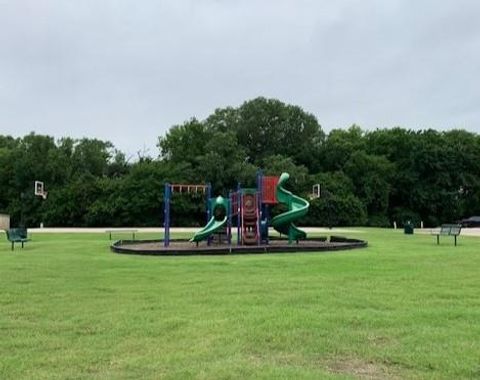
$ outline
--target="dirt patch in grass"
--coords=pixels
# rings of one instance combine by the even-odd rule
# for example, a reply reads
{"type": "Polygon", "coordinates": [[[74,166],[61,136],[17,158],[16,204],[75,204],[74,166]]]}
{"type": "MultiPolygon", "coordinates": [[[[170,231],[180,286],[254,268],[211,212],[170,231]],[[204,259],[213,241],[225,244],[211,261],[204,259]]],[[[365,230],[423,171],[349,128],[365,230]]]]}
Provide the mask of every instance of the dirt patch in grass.
{"type": "Polygon", "coordinates": [[[329,363],[327,367],[330,372],[347,375],[350,375],[359,379],[370,379],[374,380],[381,379],[398,379],[398,377],[391,372],[386,366],[378,363],[351,358],[345,359],[338,359],[329,363]]]}

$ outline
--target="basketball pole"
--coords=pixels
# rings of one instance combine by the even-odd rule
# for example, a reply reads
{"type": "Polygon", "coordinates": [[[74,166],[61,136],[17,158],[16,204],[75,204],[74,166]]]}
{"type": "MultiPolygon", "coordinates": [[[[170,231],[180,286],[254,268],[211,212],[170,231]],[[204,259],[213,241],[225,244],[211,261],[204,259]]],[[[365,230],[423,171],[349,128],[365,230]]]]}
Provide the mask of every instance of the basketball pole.
{"type": "MultiPolygon", "coordinates": [[[[47,197],[48,192],[45,191],[45,189],[44,182],[36,180],[34,186],[34,195],[36,196],[43,197],[41,198],[45,201],[47,197]]],[[[40,228],[43,228],[44,226],[43,221],[41,221],[40,224],[40,228]]]]}

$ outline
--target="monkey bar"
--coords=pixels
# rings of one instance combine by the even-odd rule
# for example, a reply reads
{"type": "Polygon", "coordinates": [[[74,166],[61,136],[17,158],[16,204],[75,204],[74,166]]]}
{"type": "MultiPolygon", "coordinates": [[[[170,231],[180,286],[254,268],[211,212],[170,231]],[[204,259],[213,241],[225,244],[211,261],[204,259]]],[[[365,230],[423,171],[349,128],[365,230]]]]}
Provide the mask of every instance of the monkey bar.
{"type": "Polygon", "coordinates": [[[210,219],[211,215],[211,208],[209,204],[209,200],[211,197],[211,184],[175,184],[165,183],[164,196],[164,246],[168,248],[170,241],[170,227],[171,223],[170,212],[170,207],[172,195],[176,192],[179,193],[196,193],[200,192],[206,196],[207,212],[207,223],[210,219]]]}

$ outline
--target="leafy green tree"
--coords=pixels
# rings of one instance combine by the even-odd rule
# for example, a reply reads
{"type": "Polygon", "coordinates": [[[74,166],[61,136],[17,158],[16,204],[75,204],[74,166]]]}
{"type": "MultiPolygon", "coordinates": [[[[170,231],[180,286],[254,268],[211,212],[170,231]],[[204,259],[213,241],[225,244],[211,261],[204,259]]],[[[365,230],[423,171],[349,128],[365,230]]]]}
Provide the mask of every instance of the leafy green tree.
{"type": "MultiPolygon", "coordinates": [[[[318,225],[352,225],[365,223],[384,226],[394,220],[401,223],[407,220],[423,221],[429,226],[480,213],[480,135],[462,130],[440,132],[432,130],[413,131],[399,128],[364,131],[356,124],[346,130],[336,129],[325,136],[315,117],[296,106],[261,97],[245,102],[241,106],[218,109],[202,122],[194,118],[171,128],[158,142],[160,154],[157,160],[141,154],[135,162],[131,162],[109,142],[93,139],[55,138],[32,133],[21,138],[0,136],[0,210],[11,214],[14,224],[38,225],[41,221],[56,226],[93,226],[159,225],[163,223],[163,191],[165,182],[212,182],[215,194],[227,194],[240,181],[244,187],[254,187],[257,168],[263,168],[266,175],[278,175],[284,171],[290,172],[289,190],[307,197],[313,184],[321,183],[322,197],[311,201],[310,215],[302,222],[318,225]],[[44,201],[33,195],[34,180],[44,181],[50,196],[44,201]]],[[[205,202],[202,196],[176,195],[173,200],[174,224],[199,225],[205,221],[205,202]]],[[[281,210],[278,206],[272,214],[281,210]]]]}
{"type": "Polygon", "coordinates": [[[84,174],[90,174],[97,177],[100,177],[108,174],[108,166],[113,154],[113,146],[111,143],[95,139],[88,139],[84,138],[75,143],[73,152],[72,153],[72,157],[73,171],[75,175],[79,173],[84,174]]]}
{"type": "Polygon", "coordinates": [[[369,224],[374,225],[380,224],[381,226],[390,225],[387,217],[389,202],[389,196],[391,191],[390,180],[395,169],[393,164],[389,162],[384,156],[369,155],[363,151],[356,151],[350,155],[349,159],[345,164],[344,171],[351,179],[355,189],[355,194],[362,202],[365,206],[368,214],[371,219],[369,224]]]}
{"type": "Polygon", "coordinates": [[[214,134],[206,128],[205,124],[193,118],[181,125],[173,126],[163,137],[159,137],[158,146],[160,150],[160,158],[173,162],[184,162],[189,163],[193,168],[200,165],[199,159],[207,153],[205,146],[206,142],[214,138],[214,134]]]}
{"type": "Polygon", "coordinates": [[[327,171],[332,171],[341,170],[349,159],[352,154],[358,151],[364,151],[366,148],[366,142],[364,137],[364,133],[359,126],[353,124],[348,130],[338,129],[334,129],[329,133],[322,150],[321,157],[322,161],[322,168],[327,171]]]}
{"type": "Polygon", "coordinates": [[[290,178],[288,183],[289,189],[297,193],[306,194],[309,190],[311,185],[308,170],[305,166],[295,164],[292,158],[280,155],[274,155],[265,158],[262,162],[262,166],[264,170],[264,175],[279,176],[282,172],[286,172],[290,174],[290,178]]]}
{"type": "Polygon", "coordinates": [[[302,222],[304,225],[321,226],[344,226],[365,225],[367,218],[367,214],[365,206],[361,200],[355,196],[354,191],[355,186],[350,178],[341,171],[322,173],[311,176],[311,182],[315,184],[319,184],[321,188],[321,194],[320,198],[311,199],[309,212],[306,217],[302,222]]]}
{"type": "Polygon", "coordinates": [[[14,164],[16,156],[16,149],[18,149],[18,140],[8,136],[0,136],[0,208],[0,212],[7,212],[11,199],[13,199],[15,195],[14,184],[14,164]]]}
{"type": "Polygon", "coordinates": [[[278,100],[260,97],[244,103],[237,109],[229,108],[216,110],[206,121],[208,128],[213,131],[222,131],[231,130],[235,131],[239,143],[246,151],[248,162],[258,166],[269,156],[280,155],[292,158],[295,163],[313,169],[318,163],[317,159],[325,136],[315,117],[311,114],[307,113],[297,106],[288,105],[278,100]]]}
{"type": "Polygon", "coordinates": [[[389,212],[391,219],[403,222],[397,218],[404,218],[409,215],[423,221],[428,225],[437,225],[441,223],[454,221],[473,212],[478,204],[474,189],[478,189],[478,159],[474,159],[480,154],[478,135],[463,131],[438,132],[433,130],[413,131],[397,128],[390,130],[377,130],[366,135],[369,154],[385,155],[395,166],[395,172],[392,177],[389,207],[389,212]]]}
{"type": "Polygon", "coordinates": [[[43,221],[46,226],[61,226],[72,227],[77,226],[81,227],[88,226],[87,217],[88,208],[101,194],[101,190],[98,186],[97,179],[89,173],[78,177],[73,178],[66,185],[49,192],[48,197],[45,201],[37,199],[41,206],[37,218],[38,221],[43,221]]]}
{"type": "Polygon", "coordinates": [[[367,219],[367,215],[363,203],[356,197],[352,194],[342,196],[333,194],[326,198],[322,198],[311,200],[309,212],[305,218],[301,222],[301,224],[312,226],[326,226],[330,227],[341,226],[358,226],[365,225],[367,219]]]}
{"type": "Polygon", "coordinates": [[[205,142],[205,154],[199,157],[201,164],[198,169],[198,180],[203,179],[207,179],[212,185],[215,192],[226,194],[229,189],[235,189],[238,181],[242,181],[242,176],[245,172],[251,174],[255,177],[255,167],[247,163],[246,156],[244,148],[239,145],[235,135],[231,130],[227,132],[218,132],[209,140],[205,142]]]}

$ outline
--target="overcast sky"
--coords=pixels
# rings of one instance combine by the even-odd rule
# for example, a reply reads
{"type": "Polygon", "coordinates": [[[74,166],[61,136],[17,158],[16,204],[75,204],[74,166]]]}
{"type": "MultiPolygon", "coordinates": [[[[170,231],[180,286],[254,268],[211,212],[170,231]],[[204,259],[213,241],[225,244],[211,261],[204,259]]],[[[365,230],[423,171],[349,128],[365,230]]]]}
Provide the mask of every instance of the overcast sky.
{"type": "Polygon", "coordinates": [[[131,155],[145,147],[156,156],[156,139],[172,125],[181,123],[193,116],[203,119],[218,107],[240,105],[243,101],[259,96],[273,97],[297,105],[316,115],[324,130],[347,127],[354,123],[369,129],[397,126],[444,129],[458,127],[480,132],[480,1],[444,0],[345,0],[341,1],[293,0],[55,0],[0,0],[0,133],[20,136],[32,131],[56,136],[95,137],[110,140],[119,148],[131,155]]]}

